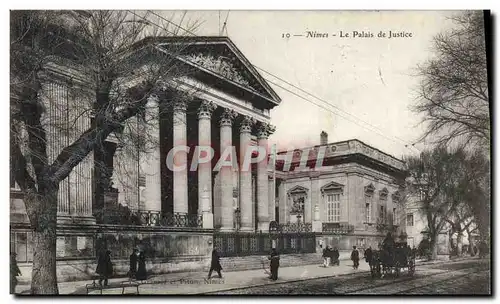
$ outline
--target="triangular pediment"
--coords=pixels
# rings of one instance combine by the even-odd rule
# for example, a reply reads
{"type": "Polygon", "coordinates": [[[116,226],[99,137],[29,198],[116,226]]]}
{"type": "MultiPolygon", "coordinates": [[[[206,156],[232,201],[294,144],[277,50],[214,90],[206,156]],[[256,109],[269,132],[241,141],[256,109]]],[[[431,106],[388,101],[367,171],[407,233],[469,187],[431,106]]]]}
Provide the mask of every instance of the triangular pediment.
{"type": "Polygon", "coordinates": [[[393,202],[399,202],[401,198],[401,195],[399,191],[396,191],[396,192],[392,194],[392,198],[393,202]]]}
{"type": "Polygon", "coordinates": [[[290,195],[292,194],[303,193],[307,193],[308,191],[308,189],[304,187],[298,185],[293,187],[288,191],[289,196],[290,195]]]}
{"type": "Polygon", "coordinates": [[[379,191],[379,196],[382,198],[387,198],[388,194],[389,193],[387,188],[384,187],[383,189],[379,191]]]}
{"type": "Polygon", "coordinates": [[[331,181],[333,182],[331,182],[327,184],[322,187],[321,188],[321,192],[336,191],[343,191],[344,185],[338,183],[331,181]]]}
{"type": "Polygon", "coordinates": [[[372,194],[375,190],[375,188],[371,182],[368,186],[365,186],[365,193],[369,193],[372,194]]]}
{"type": "Polygon", "coordinates": [[[264,98],[277,105],[281,101],[279,97],[257,70],[228,37],[181,37],[182,39],[174,37],[166,37],[159,46],[175,43],[187,45],[175,56],[180,60],[216,77],[247,90],[264,98]]]}

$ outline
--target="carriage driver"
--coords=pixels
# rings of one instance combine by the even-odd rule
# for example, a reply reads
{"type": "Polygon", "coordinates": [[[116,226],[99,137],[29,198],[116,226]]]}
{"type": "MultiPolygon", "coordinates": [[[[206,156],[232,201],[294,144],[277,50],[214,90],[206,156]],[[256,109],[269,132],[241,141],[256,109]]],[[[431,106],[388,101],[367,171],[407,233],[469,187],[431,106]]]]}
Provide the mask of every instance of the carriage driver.
{"type": "Polygon", "coordinates": [[[383,249],[388,252],[393,252],[393,251],[395,244],[394,240],[390,232],[388,232],[383,242],[383,249]]]}

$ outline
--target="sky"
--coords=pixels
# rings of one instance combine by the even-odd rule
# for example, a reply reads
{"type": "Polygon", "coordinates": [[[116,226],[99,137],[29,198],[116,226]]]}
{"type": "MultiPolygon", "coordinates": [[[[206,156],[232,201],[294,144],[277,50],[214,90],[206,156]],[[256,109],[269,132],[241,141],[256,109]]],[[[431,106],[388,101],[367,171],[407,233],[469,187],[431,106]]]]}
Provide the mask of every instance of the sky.
{"type": "MultiPolygon", "coordinates": [[[[418,81],[414,69],[432,55],[431,45],[432,37],[453,25],[446,17],[454,12],[447,11],[242,11],[189,11],[183,19],[183,26],[195,21],[202,22],[195,32],[198,35],[220,35],[222,25],[227,18],[226,27],[222,35],[228,36],[254,65],[322,99],[321,101],[261,71],[262,76],[309,100],[305,100],[275,85],[270,84],[283,101],[271,111],[271,122],[277,129],[269,139],[270,143],[277,143],[279,150],[303,147],[319,144],[320,134],[324,129],[329,135],[328,141],[333,142],[351,139],[358,139],[398,158],[404,155],[419,153],[425,146],[420,143],[411,148],[423,131],[423,126],[419,124],[421,117],[410,110],[410,106],[415,103],[415,91],[418,81]],[[412,33],[412,37],[400,38],[377,38],[380,30],[388,35],[388,31],[412,33]],[[310,38],[292,36],[301,34],[305,35],[307,31],[330,34],[328,38],[310,38]],[[340,37],[340,32],[352,35],[354,31],[372,33],[375,37],[340,37]],[[286,33],[290,33],[290,38],[286,38],[286,33]]],[[[181,12],[156,11],[179,25],[182,17],[181,12]]]]}

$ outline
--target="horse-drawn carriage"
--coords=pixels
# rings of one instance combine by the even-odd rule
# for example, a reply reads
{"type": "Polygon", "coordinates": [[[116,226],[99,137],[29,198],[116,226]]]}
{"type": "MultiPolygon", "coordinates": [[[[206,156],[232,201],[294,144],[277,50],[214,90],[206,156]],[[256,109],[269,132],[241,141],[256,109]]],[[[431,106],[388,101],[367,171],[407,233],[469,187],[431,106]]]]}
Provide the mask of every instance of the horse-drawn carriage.
{"type": "Polygon", "coordinates": [[[372,251],[371,259],[367,262],[369,263],[372,277],[382,278],[387,275],[394,274],[398,277],[402,271],[406,270],[409,275],[413,276],[415,269],[415,252],[408,246],[406,242],[396,242],[393,246],[382,248],[377,251],[372,251]]]}

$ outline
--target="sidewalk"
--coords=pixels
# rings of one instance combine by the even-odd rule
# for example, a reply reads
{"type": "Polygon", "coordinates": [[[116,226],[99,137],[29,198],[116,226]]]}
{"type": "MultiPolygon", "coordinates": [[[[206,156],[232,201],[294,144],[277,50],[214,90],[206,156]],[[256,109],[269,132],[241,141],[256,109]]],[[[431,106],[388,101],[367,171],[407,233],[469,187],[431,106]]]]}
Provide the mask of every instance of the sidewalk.
{"type": "MultiPolygon", "coordinates": [[[[223,272],[223,279],[219,279],[217,273],[213,273],[211,281],[207,279],[208,272],[195,272],[173,273],[153,276],[148,279],[148,281],[140,285],[139,290],[140,294],[198,294],[255,286],[312,279],[316,278],[329,277],[351,273],[369,271],[369,267],[364,261],[360,261],[360,265],[358,270],[353,270],[351,261],[341,262],[340,266],[331,266],[326,268],[319,264],[293,267],[280,267],[277,281],[270,280],[263,269],[239,271],[223,272]]],[[[59,283],[59,294],[86,294],[86,290],[85,285],[93,282],[92,281],[81,281],[65,282],[59,283]]],[[[29,294],[30,285],[18,285],[16,288],[16,293],[21,294],[29,294]]],[[[103,290],[103,294],[121,294],[121,288],[115,288],[117,289],[103,290]]],[[[128,280],[125,278],[109,279],[110,283],[122,282],[128,280]]],[[[125,289],[125,293],[129,292],[133,292],[133,288],[125,289]]],[[[100,294],[100,291],[92,291],[88,294],[100,294]]]]}
{"type": "MultiPolygon", "coordinates": [[[[223,272],[223,279],[219,279],[216,273],[212,275],[212,280],[207,280],[207,272],[196,272],[174,273],[153,276],[148,279],[148,281],[140,285],[139,290],[140,294],[198,294],[222,291],[226,291],[231,289],[257,286],[327,277],[333,277],[352,273],[369,271],[369,265],[362,259],[358,270],[353,270],[351,261],[341,261],[340,266],[331,266],[326,268],[319,264],[293,267],[280,267],[277,281],[271,281],[263,269],[227,272],[223,272]]],[[[85,285],[93,281],[75,281],[59,283],[59,294],[86,294],[85,285]]],[[[29,293],[30,285],[18,285],[16,289],[17,293],[24,294],[29,293]]],[[[102,294],[121,294],[121,288],[104,290],[102,294]]],[[[452,263],[459,260],[454,260],[450,261],[445,261],[417,262],[417,265],[422,265],[449,262],[452,263]]],[[[126,281],[126,278],[118,278],[116,279],[109,279],[110,283],[126,281]]],[[[88,294],[99,294],[99,291],[93,291],[88,294]]],[[[132,287],[129,291],[125,290],[125,293],[132,292],[132,287]]]]}

